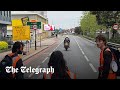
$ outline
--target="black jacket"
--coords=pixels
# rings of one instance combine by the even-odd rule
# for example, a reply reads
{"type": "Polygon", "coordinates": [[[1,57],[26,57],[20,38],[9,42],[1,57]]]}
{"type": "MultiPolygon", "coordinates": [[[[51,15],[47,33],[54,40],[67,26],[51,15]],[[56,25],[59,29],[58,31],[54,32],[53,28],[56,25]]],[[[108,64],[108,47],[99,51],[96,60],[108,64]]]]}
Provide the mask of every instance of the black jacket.
{"type": "Polygon", "coordinates": [[[70,40],[69,37],[67,41],[65,37],[64,44],[66,42],[70,43],[70,40]]]}
{"type": "MultiPolygon", "coordinates": [[[[106,51],[104,49],[103,58],[104,58],[103,71],[102,71],[102,76],[101,79],[107,79],[108,78],[109,70],[110,70],[110,64],[112,60],[112,53],[110,51],[106,51]]],[[[106,48],[105,48],[106,49],[106,48]]]]}

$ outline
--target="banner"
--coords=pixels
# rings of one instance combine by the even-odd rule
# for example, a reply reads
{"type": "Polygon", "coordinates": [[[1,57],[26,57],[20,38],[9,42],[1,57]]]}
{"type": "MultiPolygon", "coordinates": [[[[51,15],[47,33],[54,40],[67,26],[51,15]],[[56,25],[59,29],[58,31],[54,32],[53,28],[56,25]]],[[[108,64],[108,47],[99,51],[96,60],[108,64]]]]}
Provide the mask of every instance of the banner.
{"type": "Polygon", "coordinates": [[[13,39],[12,37],[13,41],[22,40],[30,40],[30,26],[14,26],[12,27],[13,31],[12,33],[13,37],[13,39]]]}
{"type": "Polygon", "coordinates": [[[44,24],[44,30],[49,31],[53,31],[55,29],[54,25],[44,24]]]}

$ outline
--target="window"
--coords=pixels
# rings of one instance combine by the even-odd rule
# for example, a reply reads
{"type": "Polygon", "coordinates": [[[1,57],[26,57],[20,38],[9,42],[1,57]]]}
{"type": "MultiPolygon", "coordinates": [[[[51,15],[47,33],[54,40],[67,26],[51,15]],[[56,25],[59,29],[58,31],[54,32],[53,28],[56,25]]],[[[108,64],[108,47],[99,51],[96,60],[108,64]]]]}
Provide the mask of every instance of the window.
{"type": "Polygon", "coordinates": [[[5,16],[8,17],[7,14],[8,11],[5,11],[5,16]]]}
{"type": "Polygon", "coordinates": [[[4,15],[5,17],[5,12],[7,11],[4,11],[4,15]]]}
{"type": "Polygon", "coordinates": [[[5,16],[5,11],[2,11],[2,16],[5,16]]]}
{"type": "Polygon", "coordinates": [[[9,17],[9,11],[7,11],[7,17],[9,17]]]}
{"type": "Polygon", "coordinates": [[[11,17],[11,11],[9,11],[9,17],[11,17]]]}
{"type": "Polygon", "coordinates": [[[2,11],[0,11],[0,15],[2,15],[2,11]]]}
{"type": "Polygon", "coordinates": [[[4,16],[4,11],[2,11],[2,16],[4,16]]]}

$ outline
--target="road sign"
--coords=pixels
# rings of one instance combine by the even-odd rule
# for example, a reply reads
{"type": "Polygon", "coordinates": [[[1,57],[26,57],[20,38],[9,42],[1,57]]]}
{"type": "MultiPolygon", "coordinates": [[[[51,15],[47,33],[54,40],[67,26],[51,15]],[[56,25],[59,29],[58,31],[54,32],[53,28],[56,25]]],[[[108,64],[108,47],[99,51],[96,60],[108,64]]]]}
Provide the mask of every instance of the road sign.
{"type": "Polygon", "coordinates": [[[118,30],[119,29],[119,25],[118,24],[114,24],[113,27],[114,30],[118,30]]]}
{"type": "Polygon", "coordinates": [[[21,18],[23,25],[24,26],[26,26],[28,21],[29,21],[29,17],[23,17],[25,18],[21,18]]]}
{"type": "Polygon", "coordinates": [[[33,29],[36,30],[37,29],[37,25],[33,25],[33,29]]]}
{"type": "Polygon", "coordinates": [[[41,22],[27,22],[27,25],[30,25],[30,29],[33,29],[33,25],[37,25],[37,29],[41,29],[41,22]]]}
{"type": "Polygon", "coordinates": [[[13,41],[22,40],[30,40],[30,27],[28,26],[15,26],[11,27],[13,28],[13,33],[12,31],[13,39],[12,37],[13,41]]]}

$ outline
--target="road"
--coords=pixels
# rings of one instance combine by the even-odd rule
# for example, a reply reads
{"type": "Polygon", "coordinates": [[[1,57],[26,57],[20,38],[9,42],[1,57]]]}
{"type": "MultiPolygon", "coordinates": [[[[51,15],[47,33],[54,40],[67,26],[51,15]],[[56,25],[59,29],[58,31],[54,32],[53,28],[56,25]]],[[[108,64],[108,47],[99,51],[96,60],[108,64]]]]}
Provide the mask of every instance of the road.
{"type": "MultiPolygon", "coordinates": [[[[27,59],[29,60],[24,61],[24,65],[28,67],[30,66],[36,68],[36,67],[40,68],[44,68],[47,67],[47,62],[48,64],[49,58],[51,53],[56,50],[60,50],[63,54],[66,61],[68,67],[71,72],[76,73],[77,79],[97,79],[98,73],[98,69],[97,71],[99,60],[99,54],[100,50],[97,48],[95,44],[88,41],[88,40],[77,36],[69,35],[70,41],[71,39],[70,48],[69,47],[68,51],[65,51],[63,44],[64,36],[59,37],[59,41],[58,41],[53,45],[41,52],[31,58],[27,59]]],[[[25,73],[25,75],[24,75],[26,79],[42,79],[43,76],[42,73],[37,74],[31,73],[25,73]]]]}

